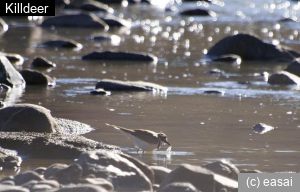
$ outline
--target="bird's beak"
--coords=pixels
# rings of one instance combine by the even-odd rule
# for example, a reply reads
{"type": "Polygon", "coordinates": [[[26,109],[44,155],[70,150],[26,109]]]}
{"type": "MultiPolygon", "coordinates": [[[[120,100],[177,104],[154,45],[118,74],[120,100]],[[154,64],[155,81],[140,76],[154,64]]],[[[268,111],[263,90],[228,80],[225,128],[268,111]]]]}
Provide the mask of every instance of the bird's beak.
{"type": "Polygon", "coordinates": [[[166,140],[163,142],[167,143],[170,147],[172,145],[166,140]]]}

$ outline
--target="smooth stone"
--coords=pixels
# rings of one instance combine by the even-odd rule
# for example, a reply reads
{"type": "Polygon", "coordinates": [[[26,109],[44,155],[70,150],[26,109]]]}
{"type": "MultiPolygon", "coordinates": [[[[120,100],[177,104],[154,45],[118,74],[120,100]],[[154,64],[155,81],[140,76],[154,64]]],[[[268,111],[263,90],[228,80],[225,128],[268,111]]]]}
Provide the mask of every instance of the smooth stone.
{"type": "Polygon", "coordinates": [[[76,49],[80,49],[84,46],[83,45],[73,40],[61,39],[59,40],[53,40],[44,42],[38,45],[41,47],[48,47],[52,48],[50,47],[57,48],[67,48],[76,49]]]}
{"type": "Polygon", "coordinates": [[[69,166],[65,164],[55,163],[57,164],[53,164],[46,169],[44,173],[44,178],[47,179],[53,179],[56,173],[62,170],[67,168],[69,166]]]}
{"type": "Polygon", "coordinates": [[[0,32],[4,32],[8,30],[9,27],[5,21],[1,18],[0,19],[0,32]]]}
{"type": "Polygon", "coordinates": [[[215,12],[199,8],[195,8],[197,9],[186,10],[180,13],[181,15],[186,16],[207,16],[216,17],[217,14],[215,12]]]}
{"type": "Polygon", "coordinates": [[[31,192],[27,189],[22,187],[16,186],[4,185],[0,184],[0,192],[31,192]]]}
{"type": "Polygon", "coordinates": [[[227,191],[234,192],[238,192],[238,182],[229,178],[216,174],[214,174],[215,186],[215,191],[218,191],[226,189],[227,191]]]}
{"type": "Polygon", "coordinates": [[[40,175],[35,172],[31,171],[27,171],[29,172],[24,172],[19,174],[14,177],[15,186],[16,185],[22,185],[28,182],[33,181],[39,181],[44,180],[40,175]]]}
{"type": "Polygon", "coordinates": [[[42,180],[38,182],[38,184],[42,184],[51,186],[53,188],[59,188],[60,186],[60,184],[55,180],[42,180]]]}
{"type": "Polygon", "coordinates": [[[269,125],[267,125],[263,123],[259,123],[257,124],[252,128],[255,133],[264,134],[267,132],[272,131],[270,130],[275,130],[273,129],[275,128],[269,125]]]}
{"type": "Polygon", "coordinates": [[[95,1],[100,2],[106,4],[120,4],[124,1],[122,0],[97,0],[95,1]]]}
{"type": "Polygon", "coordinates": [[[4,168],[5,169],[15,169],[16,167],[20,167],[20,166],[22,162],[22,158],[18,156],[16,151],[12,150],[4,149],[0,147],[0,167],[4,168]]]}
{"type": "Polygon", "coordinates": [[[295,59],[292,63],[288,65],[288,67],[284,70],[291,73],[300,77],[300,59],[295,59]]]}
{"type": "Polygon", "coordinates": [[[55,180],[57,180],[59,183],[64,184],[79,183],[80,180],[83,172],[82,167],[78,164],[73,164],[69,166],[56,172],[54,176],[55,180]]]}
{"type": "Polygon", "coordinates": [[[77,121],[62,118],[58,118],[54,117],[54,118],[56,122],[59,126],[62,132],[70,134],[75,134],[79,135],[80,134],[84,134],[89,132],[93,130],[94,130],[91,126],[77,121]]]}
{"type": "Polygon", "coordinates": [[[18,86],[25,86],[25,81],[21,75],[12,65],[8,59],[4,56],[1,56],[0,54],[0,83],[2,83],[11,86],[9,87],[18,86]]]}
{"type": "Polygon", "coordinates": [[[284,18],[277,21],[280,23],[293,22],[298,22],[297,19],[298,21],[297,17],[292,17],[290,18],[284,18]]]}
{"type": "Polygon", "coordinates": [[[18,65],[22,65],[24,63],[24,59],[21,55],[13,53],[8,53],[0,52],[0,55],[2,55],[6,57],[11,63],[18,65]]]}
{"type": "Polygon", "coordinates": [[[82,1],[84,2],[80,5],[80,9],[84,10],[85,11],[96,11],[108,13],[112,13],[115,11],[112,8],[105,4],[95,1],[88,0],[90,1],[82,1]]]}
{"type": "Polygon", "coordinates": [[[176,182],[183,183],[181,182],[188,183],[189,183],[198,189],[198,190],[208,192],[215,192],[215,185],[214,174],[210,171],[206,169],[199,166],[197,166],[186,164],[182,164],[171,172],[163,181],[160,186],[160,187],[157,192],[163,192],[165,187],[170,184],[176,182]]]}
{"type": "Polygon", "coordinates": [[[91,185],[87,184],[83,184],[85,185],[71,186],[66,187],[53,191],[54,192],[108,192],[107,190],[100,186],[91,185]]]}
{"type": "Polygon", "coordinates": [[[154,183],[157,184],[161,184],[161,183],[167,176],[172,170],[169,169],[161,166],[150,166],[151,168],[154,172],[155,178],[154,183]]]}
{"type": "Polygon", "coordinates": [[[238,64],[241,64],[242,60],[240,56],[232,54],[229,54],[225,55],[221,55],[216,58],[213,58],[212,61],[217,62],[227,62],[232,63],[234,62],[238,64]]]}
{"type": "Polygon", "coordinates": [[[153,83],[140,81],[122,81],[106,79],[102,79],[104,80],[100,80],[96,85],[96,89],[101,88],[105,90],[112,91],[158,91],[167,92],[168,88],[153,83]]]}
{"type": "Polygon", "coordinates": [[[240,56],[244,60],[249,60],[270,61],[293,61],[295,57],[300,57],[300,54],[295,51],[291,50],[290,48],[278,45],[276,47],[275,45],[263,42],[262,40],[252,35],[246,34],[238,34],[236,35],[228,36],[218,42],[212,47],[208,50],[207,57],[214,59],[220,57],[221,55],[234,54],[240,56]]]}
{"type": "Polygon", "coordinates": [[[208,71],[205,71],[206,74],[219,75],[221,75],[225,73],[225,72],[219,69],[215,68],[208,71]]]}
{"type": "Polygon", "coordinates": [[[4,185],[15,186],[15,184],[13,180],[6,180],[8,181],[4,181],[0,183],[0,185],[4,185]]]}
{"type": "Polygon", "coordinates": [[[216,162],[210,163],[203,166],[205,168],[215,173],[226,177],[232,179],[236,181],[238,181],[238,174],[240,173],[238,169],[232,164],[228,162],[224,161],[218,161],[216,162]]]}
{"type": "Polygon", "coordinates": [[[239,172],[242,173],[263,173],[261,171],[257,170],[243,169],[239,172]]]}
{"type": "Polygon", "coordinates": [[[51,115],[50,111],[42,106],[30,104],[16,104],[0,109],[0,131],[5,132],[30,132],[51,133],[60,132],[59,126],[55,121],[51,115]]]}
{"type": "Polygon", "coordinates": [[[33,61],[31,65],[34,67],[43,67],[47,68],[52,67],[56,67],[56,64],[43,57],[36,57],[33,61]]]}
{"type": "Polygon", "coordinates": [[[141,53],[120,52],[105,51],[101,52],[93,52],[89,54],[82,57],[83,60],[108,60],[125,61],[123,60],[130,61],[138,61],[153,62],[157,62],[157,57],[151,54],[141,53]]]}
{"type": "Polygon", "coordinates": [[[223,95],[226,93],[224,91],[210,90],[206,91],[203,92],[206,94],[212,94],[219,95],[223,95]]]}
{"type": "Polygon", "coordinates": [[[151,182],[147,176],[132,162],[116,153],[103,150],[99,150],[97,151],[93,151],[82,153],[80,157],[77,159],[76,163],[80,164],[83,169],[83,176],[91,175],[92,174],[96,176],[96,177],[100,177],[105,179],[109,181],[113,184],[115,191],[152,191],[152,186],[151,182]]]}
{"type": "Polygon", "coordinates": [[[186,182],[173,182],[175,183],[171,183],[165,186],[162,191],[165,192],[199,192],[199,190],[194,186],[190,183],[186,182]]]}
{"type": "Polygon", "coordinates": [[[89,93],[92,95],[106,95],[109,93],[104,90],[99,88],[99,89],[94,90],[89,93]]]}
{"type": "Polygon", "coordinates": [[[268,80],[268,83],[274,85],[300,85],[300,77],[297,76],[291,73],[284,71],[282,71],[271,75],[268,80]]]}
{"type": "Polygon", "coordinates": [[[39,174],[39,175],[43,175],[47,168],[45,167],[39,167],[33,170],[33,171],[39,174]]]}
{"type": "Polygon", "coordinates": [[[90,184],[103,187],[104,188],[109,191],[114,191],[114,188],[111,182],[107,181],[106,179],[100,178],[87,178],[82,181],[83,182],[87,184],[90,184]]]}
{"type": "Polygon", "coordinates": [[[90,13],[89,14],[85,13],[83,13],[79,14],[63,15],[59,16],[51,17],[43,21],[41,25],[43,27],[53,27],[51,26],[58,27],[65,27],[84,28],[96,28],[108,30],[108,25],[102,20],[95,15],[90,13]]]}
{"type": "Polygon", "coordinates": [[[104,144],[100,142],[95,141],[86,138],[82,136],[78,136],[77,134],[69,134],[65,135],[60,133],[37,133],[31,132],[29,133],[25,132],[0,132],[0,139],[1,147],[17,151],[19,155],[25,155],[28,157],[37,158],[66,159],[73,159],[77,158],[83,152],[87,151],[100,150],[100,149],[118,152],[120,151],[120,148],[115,146],[104,144]]]}
{"type": "Polygon", "coordinates": [[[117,17],[113,15],[105,15],[107,16],[100,18],[111,28],[119,27],[123,27],[130,28],[131,27],[131,23],[128,21],[124,19],[117,17]]]}
{"type": "Polygon", "coordinates": [[[32,70],[21,70],[20,73],[24,79],[27,85],[44,85],[51,86],[55,84],[55,81],[49,76],[45,74],[38,71],[32,70]]]}

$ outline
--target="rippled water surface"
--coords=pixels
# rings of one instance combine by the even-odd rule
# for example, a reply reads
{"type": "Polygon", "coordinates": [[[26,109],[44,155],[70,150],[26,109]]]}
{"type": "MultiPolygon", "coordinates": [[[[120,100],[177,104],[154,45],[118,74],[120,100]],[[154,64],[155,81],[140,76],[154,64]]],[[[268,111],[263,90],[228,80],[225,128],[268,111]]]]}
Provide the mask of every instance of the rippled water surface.
{"type": "MultiPolygon", "coordinates": [[[[300,17],[300,4],[277,0],[251,0],[247,1],[228,0],[224,1],[214,1],[214,4],[195,3],[174,4],[180,11],[197,6],[215,11],[219,15],[215,18],[196,18],[180,16],[178,12],[166,12],[160,6],[138,5],[123,7],[114,7],[116,15],[132,21],[133,28],[109,31],[109,33],[120,36],[122,40],[113,42],[103,42],[89,41],[89,37],[103,34],[102,30],[88,29],[45,29],[29,26],[24,19],[6,19],[11,28],[0,37],[0,43],[2,51],[17,53],[27,58],[24,66],[16,66],[17,69],[29,68],[33,57],[44,56],[57,64],[57,68],[43,72],[56,78],[56,86],[45,88],[27,86],[25,91],[17,90],[5,100],[8,104],[24,102],[38,104],[50,109],[55,117],[73,119],[90,125],[96,129],[84,136],[105,143],[121,146],[124,151],[149,164],[166,166],[172,168],[182,163],[201,164],[222,159],[229,160],[240,168],[257,169],[264,171],[300,171],[299,161],[300,157],[299,141],[300,131],[300,96],[298,87],[286,87],[270,86],[259,73],[266,72],[272,73],[285,68],[289,63],[244,62],[240,65],[217,63],[210,63],[205,60],[205,54],[210,47],[225,36],[245,32],[254,34],[269,42],[279,42],[300,51],[300,24],[292,22],[278,23],[278,20],[287,17],[300,17]],[[165,152],[167,147],[153,153],[137,154],[132,142],[119,132],[106,126],[105,123],[113,124],[135,129],[141,128],[166,133],[172,145],[172,152],[168,156],[165,152]],[[153,82],[168,87],[170,91],[166,94],[150,93],[112,93],[108,96],[96,96],[88,94],[99,80],[105,78],[123,80],[141,80],[153,82]],[[134,51],[149,52],[159,57],[158,64],[121,62],[81,61],[80,57],[95,50],[134,51]],[[83,44],[84,48],[80,50],[47,49],[36,46],[43,41],[59,38],[71,38],[83,44]],[[260,122],[275,126],[275,130],[262,135],[253,132],[251,127],[260,122]],[[224,75],[207,75],[205,71],[216,68],[226,71],[224,75]],[[221,95],[203,94],[208,90],[224,91],[221,95]]],[[[24,161],[23,170],[41,166],[46,166],[55,162],[67,162],[62,160],[32,160],[28,159],[24,161]]]]}

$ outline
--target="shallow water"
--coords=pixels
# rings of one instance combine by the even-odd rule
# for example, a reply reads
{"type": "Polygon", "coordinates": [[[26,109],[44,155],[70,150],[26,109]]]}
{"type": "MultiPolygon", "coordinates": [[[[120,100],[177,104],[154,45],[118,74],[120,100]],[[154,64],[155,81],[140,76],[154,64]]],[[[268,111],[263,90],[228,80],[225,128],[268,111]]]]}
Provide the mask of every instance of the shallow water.
{"type": "MultiPolygon", "coordinates": [[[[257,169],[264,171],[300,171],[299,161],[300,157],[299,143],[300,125],[299,113],[300,105],[299,87],[281,87],[268,85],[263,77],[257,74],[264,72],[272,73],[285,68],[289,63],[244,62],[240,65],[235,65],[207,62],[204,57],[208,49],[219,40],[228,35],[245,32],[254,34],[269,42],[276,40],[295,49],[300,51],[300,23],[278,23],[277,20],[287,17],[300,16],[300,5],[283,0],[251,0],[247,1],[230,0],[226,1],[215,1],[212,5],[198,3],[198,6],[214,10],[218,15],[216,19],[182,17],[176,12],[167,12],[156,6],[141,5],[125,7],[114,7],[116,15],[132,20],[133,27],[129,30],[123,29],[108,32],[122,37],[120,42],[102,42],[90,41],[88,37],[103,34],[102,30],[80,29],[44,29],[31,26],[23,19],[6,19],[13,26],[0,37],[1,51],[17,53],[27,58],[24,66],[16,66],[17,69],[29,68],[33,57],[44,56],[57,64],[57,68],[43,72],[56,78],[56,87],[27,87],[25,91],[17,90],[4,101],[8,104],[25,102],[41,105],[51,110],[53,116],[75,120],[92,125],[95,130],[84,136],[105,143],[121,146],[123,151],[149,164],[173,168],[182,163],[201,164],[222,159],[230,161],[240,168],[257,169]],[[105,123],[113,124],[135,129],[141,128],[164,132],[172,145],[172,153],[166,156],[166,146],[154,153],[137,154],[132,142],[119,132],[106,126],[105,123]],[[113,93],[108,96],[88,95],[99,79],[106,78],[124,80],[145,80],[169,87],[168,93],[113,93]],[[158,64],[121,62],[81,61],[81,56],[96,50],[142,51],[152,53],[159,57],[158,64]],[[48,39],[71,38],[83,44],[84,48],[80,50],[48,49],[39,47],[36,45],[48,39]],[[252,127],[260,122],[273,126],[275,130],[262,135],[253,133],[252,127]],[[225,71],[224,75],[208,75],[204,72],[214,68],[218,68],[225,71]],[[225,91],[220,95],[203,94],[208,90],[225,91]],[[247,81],[252,84],[240,84],[247,81]]],[[[63,160],[26,159],[22,167],[22,171],[41,166],[47,166],[55,162],[72,162],[63,160]]],[[[175,4],[180,10],[196,7],[197,3],[175,4]]]]}

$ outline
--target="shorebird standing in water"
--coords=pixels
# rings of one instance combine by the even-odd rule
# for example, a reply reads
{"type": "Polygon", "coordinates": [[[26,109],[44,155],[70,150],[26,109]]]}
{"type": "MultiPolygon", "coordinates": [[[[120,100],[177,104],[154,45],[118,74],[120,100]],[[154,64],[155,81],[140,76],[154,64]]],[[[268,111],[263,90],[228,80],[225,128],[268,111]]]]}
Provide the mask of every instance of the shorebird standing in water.
{"type": "Polygon", "coordinates": [[[159,149],[163,143],[163,142],[171,146],[171,145],[168,141],[167,136],[163,133],[157,133],[153,131],[141,129],[134,129],[134,130],[121,127],[115,125],[111,125],[106,123],[106,125],[114,128],[115,129],[119,130],[123,133],[134,142],[135,146],[138,148],[137,152],[139,152],[139,150],[146,151],[151,151],[159,149]]]}

